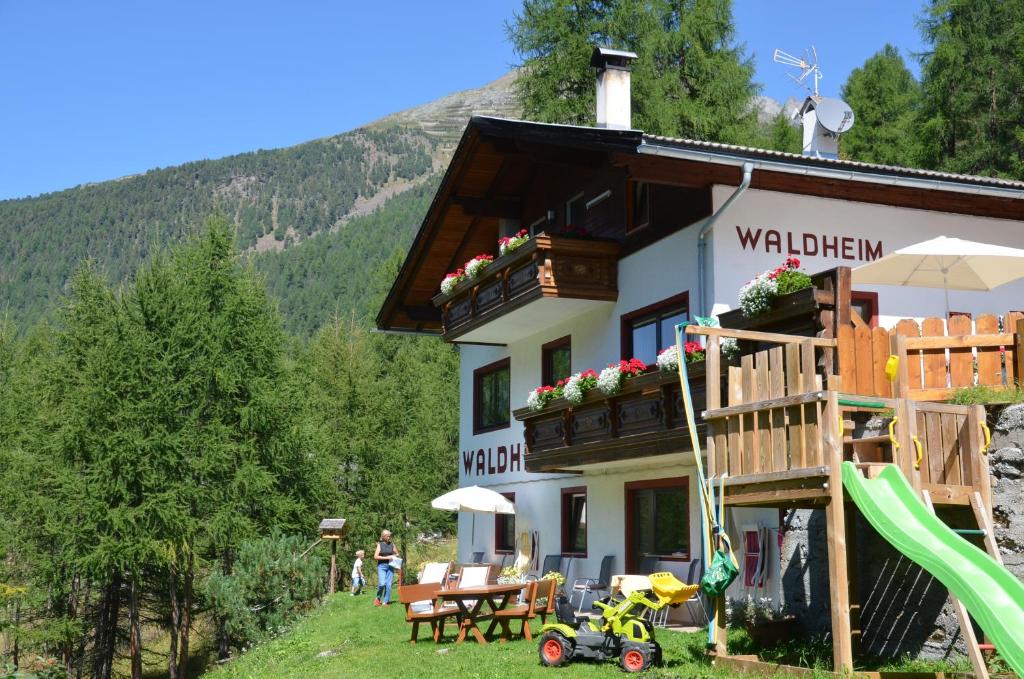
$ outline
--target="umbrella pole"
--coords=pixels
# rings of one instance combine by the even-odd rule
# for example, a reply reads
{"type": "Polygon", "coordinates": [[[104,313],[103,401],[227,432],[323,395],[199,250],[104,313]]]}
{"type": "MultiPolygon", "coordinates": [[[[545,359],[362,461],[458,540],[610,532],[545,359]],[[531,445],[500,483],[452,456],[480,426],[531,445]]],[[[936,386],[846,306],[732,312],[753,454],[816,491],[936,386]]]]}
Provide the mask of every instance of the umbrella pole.
{"type": "Polygon", "coordinates": [[[472,520],[471,543],[471,552],[475,550],[475,522],[476,512],[472,512],[472,520]]]}
{"type": "Polygon", "coordinates": [[[947,322],[949,318],[950,308],[949,301],[948,274],[946,270],[943,270],[944,286],[945,310],[945,319],[947,322]]]}

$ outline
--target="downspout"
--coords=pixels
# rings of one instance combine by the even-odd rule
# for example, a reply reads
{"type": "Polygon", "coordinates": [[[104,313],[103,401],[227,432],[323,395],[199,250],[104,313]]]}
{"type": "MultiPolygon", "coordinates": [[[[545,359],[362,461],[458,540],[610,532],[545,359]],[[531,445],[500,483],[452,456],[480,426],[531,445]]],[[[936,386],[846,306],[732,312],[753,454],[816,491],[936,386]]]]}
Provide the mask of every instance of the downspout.
{"type": "Polygon", "coordinates": [[[749,186],[751,181],[754,164],[750,162],[744,162],[742,167],[743,173],[742,179],[739,185],[720,208],[707,218],[701,228],[698,235],[698,261],[697,265],[698,271],[698,307],[700,316],[707,316],[710,311],[706,298],[705,272],[706,246],[705,238],[707,234],[714,226],[718,219],[749,186]]]}

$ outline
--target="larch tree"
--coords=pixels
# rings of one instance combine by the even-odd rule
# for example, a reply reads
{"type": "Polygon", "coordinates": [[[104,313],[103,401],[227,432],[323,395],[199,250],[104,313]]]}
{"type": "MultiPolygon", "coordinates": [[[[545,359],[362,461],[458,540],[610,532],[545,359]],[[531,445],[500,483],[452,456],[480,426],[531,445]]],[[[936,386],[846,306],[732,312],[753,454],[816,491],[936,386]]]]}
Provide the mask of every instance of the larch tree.
{"type": "Polygon", "coordinates": [[[754,143],[763,138],[752,102],[758,89],[753,80],[754,66],[741,45],[737,44],[730,0],[596,0],[579,3],[572,0],[526,0],[505,29],[522,63],[522,72],[516,82],[526,118],[540,121],[584,125],[594,124],[595,87],[590,58],[595,44],[634,51],[639,56],[633,65],[633,126],[650,133],[743,144],[754,143]]]}
{"type": "Polygon", "coordinates": [[[924,165],[948,171],[1024,179],[1024,2],[1016,1],[931,0],[923,21],[924,35],[931,49],[922,56],[924,165]]]}
{"type": "Polygon", "coordinates": [[[907,67],[897,48],[889,43],[859,67],[853,70],[841,89],[841,96],[855,112],[856,125],[842,136],[840,147],[843,157],[865,162],[914,166],[920,163],[921,155],[918,127],[921,113],[921,86],[907,67]]]}

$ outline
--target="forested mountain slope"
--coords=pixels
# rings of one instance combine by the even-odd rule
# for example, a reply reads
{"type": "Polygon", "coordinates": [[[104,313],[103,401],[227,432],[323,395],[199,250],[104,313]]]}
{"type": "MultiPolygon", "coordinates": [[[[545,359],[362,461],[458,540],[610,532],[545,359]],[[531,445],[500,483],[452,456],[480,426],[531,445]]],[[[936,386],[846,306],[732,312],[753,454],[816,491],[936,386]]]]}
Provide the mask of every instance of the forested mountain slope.
{"type": "Polygon", "coordinates": [[[482,88],[460,92],[386,118],[359,129],[283,149],[257,151],[214,160],[205,160],[35,197],[0,202],[0,311],[22,325],[39,319],[62,292],[75,268],[86,258],[95,259],[111,281],[124,280],[150,252],[178,241],[216,211],[233,221],[239,246],[255,253],[291,329],[309,333],[336,310],[362,309],[366,278],[392,252],[407,245],[462,128],[472,114],[518,115],[511,86],[515,77],[510,74],[482,88]]]}

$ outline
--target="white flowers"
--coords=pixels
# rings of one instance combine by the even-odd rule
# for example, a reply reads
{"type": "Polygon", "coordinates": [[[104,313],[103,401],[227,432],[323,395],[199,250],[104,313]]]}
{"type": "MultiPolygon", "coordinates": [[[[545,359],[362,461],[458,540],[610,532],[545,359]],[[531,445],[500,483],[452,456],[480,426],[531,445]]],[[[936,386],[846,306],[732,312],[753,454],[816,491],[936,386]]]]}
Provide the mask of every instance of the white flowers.
{"type": "Polygon", "coordinates": [[[501,238],[498,240],[499,254],[503,256],[519,247],[528,241],[530,237],[528,231],[524,229],[517,232],[514,236],[501,238]]]}
{"type": "Polygon", "coordinates": [[[676,345],[672,345],[659,353],[657,357],[657,364],[660,371],[674,371],[678,369],[678,353],[676,345]]]}
{"type": "Polygon", "coordinates": [[[485,254],[480,254],[465,263],[465,272],[468,277],[475,278],[493,261],[493,256],[485,254]]]}
{"type": "Polygon", "coordinates": [[[588,370],[581,373],[577,373],[569,377],[564,384],[563,393],[563,397],[570,403],[574,405],[579,405],[582,401],[585,394],[596,386],[598,376],[596,372],[592,370],[588,370]]]}
{"type": "Polygon", "coordinates": [[[739,302],[744,314],[749,317],[755,316],[763,313],[770,309],[771,305],[778,293],[778,283],[774,277],[769,277],[769,271],[764,271],[740,288],[739,295],[739,302]]]}
{"type": "Polygon", "coordinates": [[[460,269],[453,273],[448,273],[442,281],[440,285],[441,292],[445,295],[450,295],[454,290],[457,285],[467,278],[464,269],[460,269]]]}
{"type": "Polygon", "coordinates": [[[618,365],[611,365],[601,371],[597,378],[597,388],[606,395],[615,395],[621,388],[624,376],[618,365]]]}
{"type": "Polygon", "coordinates": [[[527,399],[527,406],[533,411],[537,411],[541,410],[554,398],[560,394],[556,389],[549,386],[540,386],[530,392],[527,399]]]}

